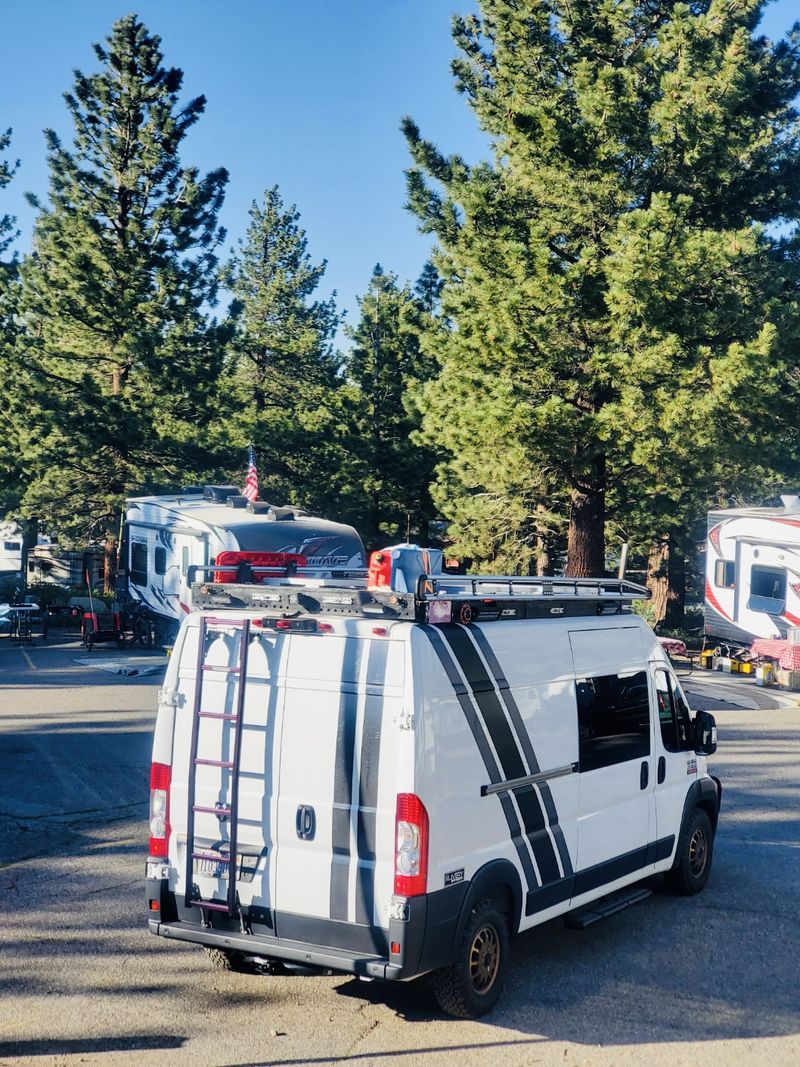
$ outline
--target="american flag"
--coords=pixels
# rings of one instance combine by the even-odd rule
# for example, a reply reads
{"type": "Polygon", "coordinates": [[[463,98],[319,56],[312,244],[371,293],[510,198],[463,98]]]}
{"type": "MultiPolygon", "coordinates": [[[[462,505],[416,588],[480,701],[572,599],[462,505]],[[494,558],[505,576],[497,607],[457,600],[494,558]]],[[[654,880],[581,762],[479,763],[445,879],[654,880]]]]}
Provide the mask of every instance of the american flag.
{"type": "Polygon", "coordinates": [[[259,490],[258,475],[254,450],[251,445],[249,449],[249,457],[248,470],[244,487],[241,494],[251,501],[258,500],[259,490]]]}

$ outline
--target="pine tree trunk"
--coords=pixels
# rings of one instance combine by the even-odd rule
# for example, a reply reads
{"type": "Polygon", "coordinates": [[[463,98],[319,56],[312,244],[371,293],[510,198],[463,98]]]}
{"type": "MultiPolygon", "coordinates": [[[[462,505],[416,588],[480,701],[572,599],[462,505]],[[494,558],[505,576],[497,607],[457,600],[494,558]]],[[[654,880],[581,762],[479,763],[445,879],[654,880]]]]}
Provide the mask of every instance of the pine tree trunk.
{"type": "MultiPolygon", "coordinates": [[[[535,544],[536,560],[536,576],[552,576],[554,572],[554,563],[551,540],[551,534],[544,523],[538,527],[535,544]]],[[[541,505],[537,505],[536,513],[543,513],[546,509],[541,505]]]]}
{"type": "Polygon", "coordinates": [[[104,589],[103,591],[105,596],[113,596],[115,592],[117,561],[117,541],[115,535],[108,533],[104,545],[104,589]]]}
{"type": "Polygon", "coordinates": [[[23,595],[28,589],[28,580],[29,573],[28,560],[38,542],[38,519],[35,518],[23,520],[21,524],[22,535],[21,570],[21,591],[23,595]]]}
{"type": "Polygon", "coordinates": [[[593,477],[584,485],[572,488],[570,498],[571,505],[567,544],[567,558],[566,575],[573,577],[603,577],[605,572],[604,539],[605,511],[605,457],[598,457],[594,465],[593,477]]]}
{"type": "Polygon", "coordinates": [[[651,593],[651,601],[653,616],[653,624],[657,625],[663,622],[667,615],[668,593],[668,574],[670,551],[670,541],[668,533],[658,536],[652,543],[648,553],[648,560],[646,584],[651,593]]]}
{"type": "Polygon", "coordinates": [[[550,552],[548,541],[544,538],[537,538],[536,573],[537,576],[552,576],[554,570],[553,561],[550,552]]]}
{"type": "Polygon", "coordinates": [[[668,628],[679,629],[684,625],[685,615],[686,559],[674,533],[668,532],[659,536],[651,546],[648,558],[647,587],[651,589],[654,625],[664,623],[668,628]]]}
{"type": "Polygon", "coordinates": [[[669,628],[680,629],[685,625],[686,563],[685,555],[677,538],[673,533],[670,537],[670,549],[668,565],[668,587],[665,622],[669,628]]]}

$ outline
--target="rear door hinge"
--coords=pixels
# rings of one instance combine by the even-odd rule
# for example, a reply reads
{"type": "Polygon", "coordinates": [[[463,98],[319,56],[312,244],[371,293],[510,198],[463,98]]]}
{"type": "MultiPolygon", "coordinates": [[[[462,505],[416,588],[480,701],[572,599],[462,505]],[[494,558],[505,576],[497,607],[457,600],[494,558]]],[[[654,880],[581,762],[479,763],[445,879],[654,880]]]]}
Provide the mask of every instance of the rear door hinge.
{"type": "Polygon", "coordinates": [[[402,709],[395,714],[394,719],[395,722],[401,730],[412,730],[414,725],[414,712],[407,709],[402,709]]]}
{"type": "Polygon", "coordinates": [[[184,693],[180,692],[176,689],[168,688],[161,688],[158,693],[158,703],[164,706],[176,708],[180,708],[185,704],[186,698],[184,693]]]}

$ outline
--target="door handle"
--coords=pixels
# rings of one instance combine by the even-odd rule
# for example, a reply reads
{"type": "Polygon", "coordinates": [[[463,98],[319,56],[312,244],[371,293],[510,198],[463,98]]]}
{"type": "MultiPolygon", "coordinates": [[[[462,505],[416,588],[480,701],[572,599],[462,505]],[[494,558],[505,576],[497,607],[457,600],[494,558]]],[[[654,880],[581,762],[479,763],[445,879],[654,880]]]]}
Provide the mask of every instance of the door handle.
{"type": "Polygon", "coordinates": [[[641,765],[640,774],[640,789],[644,790],[647,786],[649,781],[649,765],[648,761],[644,761],[641,765]]]}
{"type": "Polygon", "coordinates": [[[316,822],[314,808],[307,805],[299,805],[297,809],[296,820],[296,826],[297,836],[304,840],[313,840],[315,835],[316,822]]]}
{"type": "Polygon", "coordinates": [[[658,758],[657,771],[657,783],[660,784],[665,781],[666,773],[666,761],[664,755],[658,758]]]}

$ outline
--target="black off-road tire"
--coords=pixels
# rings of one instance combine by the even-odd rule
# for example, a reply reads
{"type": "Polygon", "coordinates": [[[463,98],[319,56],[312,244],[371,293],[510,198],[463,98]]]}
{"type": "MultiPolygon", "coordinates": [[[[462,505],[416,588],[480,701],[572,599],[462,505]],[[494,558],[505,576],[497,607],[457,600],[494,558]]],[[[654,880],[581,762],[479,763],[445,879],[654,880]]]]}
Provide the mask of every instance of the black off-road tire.
{"type": "Polygon", "coordinates": [[[460,940],[453,964],[432,974],[430,981],[437,1003],[446,1014],[461,1018],[475,1018],[486,1014],[493,1008],[502,990],[508,968],[510,940],[507,917],[492,898],[480,898],[473,907],[460,940]]]}
{"type": "Polygon", "coordinates": [[[667,884],[673,892],[683,895],[695,895],[704,889],[709,878],[713,856],[714,833],[710,818],[704,809],[696,807],[688,816],[681,832],[673,865],[666,877],[667,884]]]}

